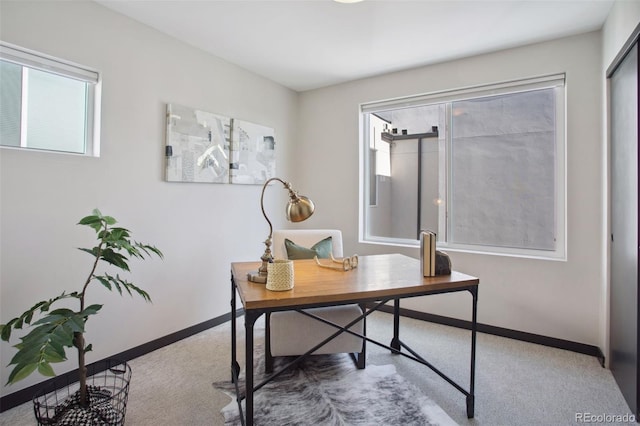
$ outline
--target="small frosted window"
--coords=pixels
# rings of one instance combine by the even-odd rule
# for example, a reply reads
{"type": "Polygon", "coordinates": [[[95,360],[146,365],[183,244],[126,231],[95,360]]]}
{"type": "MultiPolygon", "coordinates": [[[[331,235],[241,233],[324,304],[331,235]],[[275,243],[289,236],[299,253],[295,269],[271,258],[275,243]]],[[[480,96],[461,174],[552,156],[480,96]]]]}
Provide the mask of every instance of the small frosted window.
{"type": "Polygon", "coordinates": [[[95,156],[99,156],[100,80],[98,72],[72,63],[6,43],[0,41],[0,145],[13,148],[43,150],[95,156]]]}

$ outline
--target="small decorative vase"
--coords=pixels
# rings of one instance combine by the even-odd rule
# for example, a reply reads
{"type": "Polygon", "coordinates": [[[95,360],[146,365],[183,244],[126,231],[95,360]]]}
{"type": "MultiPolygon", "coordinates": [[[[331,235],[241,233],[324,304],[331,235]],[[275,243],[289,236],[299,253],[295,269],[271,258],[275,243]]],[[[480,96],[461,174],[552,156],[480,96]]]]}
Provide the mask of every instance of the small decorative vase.
{"type": "Polygon", "coordinates": [[[292,260],[284,260],[278,259],[267,265],[268,274],[267,274],[266,289],[273,291],[284,291],[292,289],[294,286],[294,269],[292,260]]]}

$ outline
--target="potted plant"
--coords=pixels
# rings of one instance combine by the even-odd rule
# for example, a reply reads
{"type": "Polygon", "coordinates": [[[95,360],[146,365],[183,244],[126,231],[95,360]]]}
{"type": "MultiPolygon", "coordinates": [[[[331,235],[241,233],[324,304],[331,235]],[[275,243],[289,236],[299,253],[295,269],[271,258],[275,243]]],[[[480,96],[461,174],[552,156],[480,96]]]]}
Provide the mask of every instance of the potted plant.
{"type": "MultiPolygon", "coordinates": [[[[56,376],[51,364],[67,360],[66,348],[76,347],[78,358],[78,368],[79,388],[73,396],[74,403],[65,403],[66,409],[74,409],[90,414],[92,401],[91,390],[87,383],[87,369],[85,355],[92,349],[92,345],[86,343],[84,338],[86,322],[90,316],[97,314],[103,306],[99,304],[85,305],[87,292],[91,283],[98,283],[111,291],[115,288],[121,295],[126,291],[129,295],[138,294],[147,302],[152,301],[148,293],[120,276],[107,273],[97,273],[98,266],[103,262],[123,271],[129,272],[129,258],[144,259],[155,255],[163,259],[163,254],[158,248],[132,240],[128,229],[114,226],[117,222],[113,217],[103,215],[96,208],[92,214],[81,219],[78,224],[92,228],[96,232],[97,245],[91,249],[78,248],[92,256],[91,269],[80,291],[64,292],[60,295],[51,299],[39,302],[19,316],[0,326],[0,336],[3,341],[10,341],[12,329],[21,329],[26,325],[31,327],[31,331],[14,346],[19,349],[8,365],[14,365],[8,380],[9,385],[25,378],[36,371],[45,376],[56,376]],[[63,307],[52,310],[53,305],[68,299],[76,299],[79,305],[78,311],[63,307]]],[[[104,403],[104,390],[101,395],[104,403]]]]}

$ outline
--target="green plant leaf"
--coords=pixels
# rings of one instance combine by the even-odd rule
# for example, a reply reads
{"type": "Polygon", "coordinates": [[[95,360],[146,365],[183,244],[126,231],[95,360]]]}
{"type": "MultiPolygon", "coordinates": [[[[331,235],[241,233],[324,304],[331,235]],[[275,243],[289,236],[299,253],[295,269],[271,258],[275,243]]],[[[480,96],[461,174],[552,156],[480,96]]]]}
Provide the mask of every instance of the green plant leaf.
{"type": "MultiPolygon", "coordinates": [[[[48,302],[44,301],[41,301],[36,304],[30,309],[21,315],[25,323],[30,324],[32,320],[33,316],[37,309],[40,309],[42,312],[42,307],[48,302]]],[[[21,328],[19,327],[13,327],[16,328],[21,328]]]]}
{"type": "Polygon", "coordinates": [[[113,280],[112,282],[116,288],[120,295],[124,294],[123,293],[122,287],[118,281],[113,280]]]}
{"type": "Polygon", "coordinates": [[[80,316],[86,319],[89,315],[95,315],[101,309],[103,305],[95,304],[93,304],[83,310],[79,315],[80,316]]]}
{"type": "Polygon", "coordinates": [[[155,254],[156,255],[161,259],[165,258],[164,257],[163,253],[157,248],[153,246],[136,242],[136,246],[147,254],[147,256],[151,257],[151,253],[155,254]]]}
{"type": "Polygon", "coordinates": [[[4,341],[9,341],[11,336],[11,327],[3,324],[4,325],[0,325],[0,339],[4,341]]]}
{"type": "Polygon", "coordinates": [[[88,225],[93,224],[99,222],[101,222],[101,217],[98,215],[90,215],[82,218],[78,223],[78,224],[83,225],[88,225]]]}
{"type": "Polygon", "coordinates": [[[101,284],[109,290],[112,291],[112,286],[108,279],[102,276],[94,276],[94,278],[98,280],[101,284]]]}
{"type": "Polygon", "coordinates": [[[55,362],[60,362],[66,360],[64,346],[73,347],[73,334],[68,324],[73,324],[72,318],[76,318],[77,314],[69,318],[65,318],[57,323],[47,323],[37,326],[26,336],[22,338],[20,344],[14,345],[18,350],[8,365],[16,365],[10,376],[9,383],[13,383],[31,374],[36,368],[44,374],[48,374],[52,371],[51,367],[46,365],[55,362]]]}
{"type": "MultiPolygon", "coordinates": [[[[59,357],[61,361],[66,359],[66,353],[64,347],[64,343],[59,343],[58,340],[59,338],[54,335],[52,335],[49,345],[46,349],[45,353],[53,356],[54,352],[59,357]]],[[[55,361],[49,360],[49,362],[61,362],[59,361],[55,361]]]]}
{"type": "Polygon", "coordinates": [[[102,216],[102,220],[108,225],[113,225],[118,222],[111,216],[102,216]]]}
{"type": "Polygon", "coordinates": [[[12,358],[8,365],[16,365],[16,368],[21,365],[25,365],[29,363],[37,363],[39,356],[40,349],[36,346],[32,347],[24,347],[24,345],[15,345],[14,347],[20,349],[12,358]]]}
{"type": "Polygon", "coordinates": [[[151,302],[151,298],[149,294],[145,291],[136,286],[132,283],[127,283],[127,288],[132,290],[134,291],[142,297],[145,301],[150,302],[151,302]]]}
{"type": "Polygon", "coordinates": [[[45,376],[51,377],[55,376],[55,372],[51,366],[48,362],[43,362],[39,364],[38,365],[38,369],[39,373],[45,376]]]}
{"type": "Polygon", "coordinates": [[[38,365],[37,363],[30,363],[32,364],[20,365],[16,366],[12,371],[9,376],[7,384],[11,384],[21,380],[27,377],[37,369],[38,365]]]}
{"type": "Polygon", "coordinates": [[[111,243],[124,244],[125,246],[128,242],[127,239],[130,235],[128,230],[124,228],[111,228],[108,236],[107,241],[111,243]]]}
{"type": "Polygon", "coordinates": [[[73,334],[67,332],[67,329],[61,328],[60,330],[56,330],[50,334],[49,345],[60,354],[64,356],[65,353],[64,346],[71,347],[73,343],[73,334]]]}
{"type": "Polygon", "coordinates": [[[22,343],[15,346],[19,348],[24,345],[29,346],[37,346],[44,343],[49,340],[49,335],[53,332],[55,332],[55,329],[60,325],[45,324],[32,328],[30,332],[25,336],[20,339],[22,343]]]}
{"type": "Polygon", "coordinates": [[[65,324],[68,324],[72,331],[76,333],[83,333],[84,331],[84,326],[85,322],[84,318],[79,315],[74,315],[70,317],[68,322],[65,324]]]}
{"type": "Polygon", "coordinates": [[[43,352],[43,360],[48,363],[55,363],[64,361],[66,358],[64,352],[62,355],[55,350],[52,346],[47,346],[43,352]]]}
{"type": "Polygon", "coordinates": [[[130,270],[127,261],[126,257],[110,248],[107,248],[101,252],[101,260],[111,264],[123,270],[128,271],[130,270]]]}
{"type": "Polygon", "coordinates": [[[132,293],[130,287],[130,283],[123,279],[121,279],[119,275],[115,275],[117,276],[115,277],[118,282],[127,292],[131,297],[132,295],[132,293]]]}
{"type": "Polygon", "coordinates": [[[63,322],[75,315],[75,312],[69,309],[63,308],[61,309],[57,309],[48,313],[48,314],[32,324],[32,325],[49,324],[59,322],[63,322]]]}
{"type": "Polygon", "coordinates": [[[95,257],[96,255],[95,250],[98,248],[96,247],[95,247],[91,249],[85,248],[79,248],[77,249],[88,253],[95,257]]]}
{"type": "Polygon", "coordinates": [[[102,221],[101,216],[97,215],[90,215],[92,216],[87,216],[81,219],[78,223],[79,224],[88,226],[92,228],[97,232],[98,231],[102,228],[102,221]]]}
{"type": "Polygon", "coordinates": [[[73,345],[74,332],[71,327],[65,325],[67,324],[63,324],[51,331],[51,342],[55,342],[68,347],[72,347],[73,345]]]}
{"type": "Polygon", "coordinates": [[[0,324],[0,336],[1,340],[5,341],[9,341],[10,339],[12,327],[13,323],[18,320],[14,318],[14,319],[10,320],[7,324],[0,324]]]}
{"type": "MultiPolygon", "coordinates": [[[[24,314],[24,322],[28,323],[27,324],[31,323],[32,319],[33,319],[34,311],[30,311],[24,314]]],[[[20,327],[15,327],[18,328],[20,327]]]]}

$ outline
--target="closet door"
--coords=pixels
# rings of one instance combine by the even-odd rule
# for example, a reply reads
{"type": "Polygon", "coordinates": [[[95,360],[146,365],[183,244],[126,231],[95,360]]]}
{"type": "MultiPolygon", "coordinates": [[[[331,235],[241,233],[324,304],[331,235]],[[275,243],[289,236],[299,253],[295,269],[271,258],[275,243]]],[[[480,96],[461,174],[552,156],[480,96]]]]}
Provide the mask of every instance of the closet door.
{"type": "Polygon", "coordinates": [[[638,275],[639,236],[638,231],[638,45],[635,41],[635,46],[629,50],[610,76],[611,182],[611,284],[610,307],[610,368],[632,412],[638,415],[639,402],[638,349],[638,308],[639,304],[638,275]]]}

